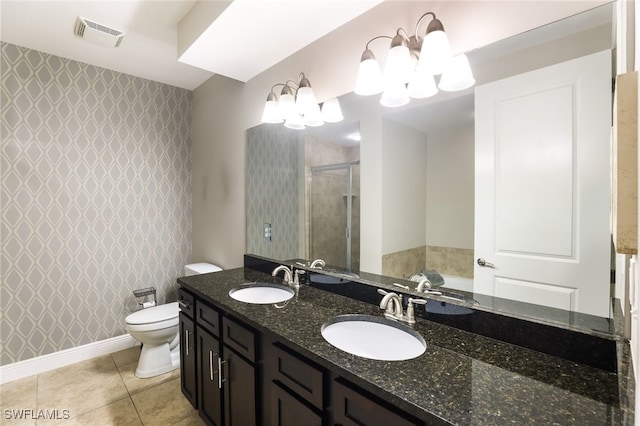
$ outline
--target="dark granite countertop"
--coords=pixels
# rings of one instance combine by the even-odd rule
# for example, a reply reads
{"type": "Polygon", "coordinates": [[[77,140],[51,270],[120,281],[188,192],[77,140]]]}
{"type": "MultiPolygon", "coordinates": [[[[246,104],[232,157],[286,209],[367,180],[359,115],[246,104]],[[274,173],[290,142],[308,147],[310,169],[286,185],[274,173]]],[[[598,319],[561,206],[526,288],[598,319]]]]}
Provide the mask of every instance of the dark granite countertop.
{"type": "Polygon", "coordinates": [[[615,374],[429,321],[419,319],[414,329],[423,336],[427,344],[426,352],[413,360],[388,362],[360,358],[337,349],[324,340],[320,333],[321,325],[337,315],[354,313],[383,316],[378,307],[304,285],[285,307],[246,304],[233,300],[228,294],[231,289],[247,282],[280,282],[280,280],[251,269],[240,268],[216,273],[179,278],[178,283],[256,329],[274,334],[305,356],[409,413],[430,422],[439,420],[462,425],[547,424],[608,425],[633,424],[634,385],[628,343],[618,342],[618,373],[615,374]]]}

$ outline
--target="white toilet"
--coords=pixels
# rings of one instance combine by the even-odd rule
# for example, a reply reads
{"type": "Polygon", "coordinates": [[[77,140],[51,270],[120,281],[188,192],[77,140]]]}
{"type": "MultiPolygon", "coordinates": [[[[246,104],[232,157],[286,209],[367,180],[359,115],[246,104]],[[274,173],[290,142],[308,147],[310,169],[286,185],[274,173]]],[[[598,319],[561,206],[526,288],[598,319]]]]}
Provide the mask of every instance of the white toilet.
{"type": "MultiPolygon", "coordinates": [[[[180,366],[179,341],[179,307],[177,302],[173,302],[140,310],[126,316],[126,327],[131,336],[142,343],[142,348],[135,375],[139,378],[149,378],[172,371],[180,366]]],[[[185,265],[185,276],[221,271],[220,267],[206,263],[185,265]]]]}

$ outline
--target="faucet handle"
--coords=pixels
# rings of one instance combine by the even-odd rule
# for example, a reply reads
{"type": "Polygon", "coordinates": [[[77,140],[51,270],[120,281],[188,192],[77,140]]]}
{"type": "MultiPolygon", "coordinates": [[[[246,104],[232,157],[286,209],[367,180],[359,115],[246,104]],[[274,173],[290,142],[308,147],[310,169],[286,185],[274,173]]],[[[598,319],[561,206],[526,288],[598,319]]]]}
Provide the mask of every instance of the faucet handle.
{"type": "Polygon", "coordinates": [[[427,300],[421,299],[414,299],[410,297],[409,296],[408,301],[406,316],[406,321],[410,324],[414,324],[415,322],[415,315],[414,304],[418,304],[425,305],[427,304],[427,300]]]}
{"type": "Polygon", "coordinates": [[[425,277],[420,280],[416,288],[416,291],[420,292],[425,291],[432,288],[432,284],[430,280],[429,279],[425,277]]]}
{"type": "Polygon", "coordinates": [[[293,285],[295,288],[299,288],[300,285],[299,276],[304,274],[307,272],[304,270],[298,269],[294,269],[294,278],[293,285]]]}
{"type": "Polygon", "coordinates": [[[378,288],[377,290],[378,294],[385,296],[386,295],[390,293],[382,289],[378,288]]]}

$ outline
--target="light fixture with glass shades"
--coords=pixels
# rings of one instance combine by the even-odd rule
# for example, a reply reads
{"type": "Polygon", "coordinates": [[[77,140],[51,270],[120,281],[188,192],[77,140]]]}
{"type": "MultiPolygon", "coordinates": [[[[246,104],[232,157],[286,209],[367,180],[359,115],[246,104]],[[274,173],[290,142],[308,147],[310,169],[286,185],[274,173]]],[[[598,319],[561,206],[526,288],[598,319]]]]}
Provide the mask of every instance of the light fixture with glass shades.
{"type": "Polygon", "coordinates": [[[298,84],[290,80],[273,85],[266,101],[261,121],[265,123],[284,123],[285,127],[292,129],[303,129],[308,126],[313,127],[321,126],[326,122],[338,122],[344,119],[337,97],[330,99],[319,105],[309,81],[302,72],[298,84]],[[279,98],[275,90],[282,85],[279,98]]]}
{"type": "Polygon", "coordinates": [[[474,85],[475,81],[466,54],[453,55],[448,39],[441,22],[433,12],[426,12],[417,22],[414,35],[410,36],[400,27],[394,36],[377,36],[368,41],[362,55],[354,91],[357,94],[367,96],[382,93],[380,104],[389,107],[398,107],[409,103],[411,99],[427,98],[436,94],[439,89],[445,91],[457,91],[466,89],[474,85]],[[383,71],[369,47],[370,43],[379,39],[387,39],[391,41],[386,63],[383,71]],[[424,37],[418,35],[418,27],[426,16],[432,16],[424,37]],[[435,78],[441,74],[437,86],[435,78]]]}

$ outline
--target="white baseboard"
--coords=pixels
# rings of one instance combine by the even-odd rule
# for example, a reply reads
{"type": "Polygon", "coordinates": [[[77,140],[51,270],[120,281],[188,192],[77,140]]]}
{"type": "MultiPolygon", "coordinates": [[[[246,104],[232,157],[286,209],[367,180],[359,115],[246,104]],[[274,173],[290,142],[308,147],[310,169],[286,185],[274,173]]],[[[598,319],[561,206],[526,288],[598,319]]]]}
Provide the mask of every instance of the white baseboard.
{"type": "Polygon", "coordinates": [[[0,367],[0,384],[11,382],[23,378],[48,371],[82,361],[133,347],[141,344],[127,333],[116,337],[68,349],[53,353],[6,365],[0,367]]]}

